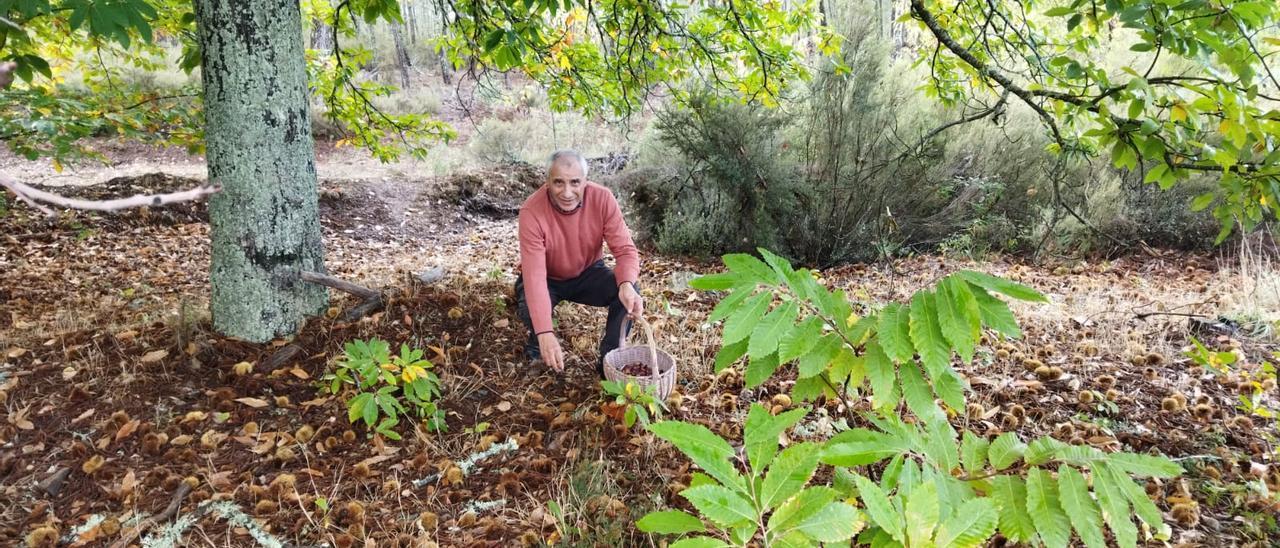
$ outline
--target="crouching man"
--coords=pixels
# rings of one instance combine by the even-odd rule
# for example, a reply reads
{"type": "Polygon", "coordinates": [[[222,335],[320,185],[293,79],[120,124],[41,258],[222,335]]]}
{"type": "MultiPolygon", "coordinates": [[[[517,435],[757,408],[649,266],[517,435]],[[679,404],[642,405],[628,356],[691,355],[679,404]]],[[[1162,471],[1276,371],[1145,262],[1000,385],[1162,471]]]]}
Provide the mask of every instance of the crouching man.
{"type": "Polygon", "coordinates": [[[515,285],[518,315],[531,332],[523,350],[527,359],[544,361],[556,371],[563,371],[565,355],[553,328],[552,311],[559,302],[568,301],[608,309],[608,318],[600,340],[596,371],[603,376],[603,357],[619,346],[630,324],[625,319],[643,314],[643,301],[635,285],[640,270],[638,253],[615,197],[609,189],[586,179],[588,168],[585,158],[573,150],[562,150],[552,154],[546,182],[523,203],[519,213],[520,274],[515,285]],[[605,242],[616,259],[616,272],[604,264],[602,247],[605,242]]]}

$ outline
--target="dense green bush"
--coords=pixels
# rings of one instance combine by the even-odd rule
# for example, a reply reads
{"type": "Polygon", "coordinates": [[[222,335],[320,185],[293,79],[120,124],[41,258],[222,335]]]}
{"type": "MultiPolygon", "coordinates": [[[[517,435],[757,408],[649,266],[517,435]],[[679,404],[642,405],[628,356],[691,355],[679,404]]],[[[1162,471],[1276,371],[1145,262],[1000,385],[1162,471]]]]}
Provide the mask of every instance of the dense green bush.
{"type": "Polygon", "coordinates": [[[631,169],[617,180],[629,200],[637,229],[663,252],[707,256],[767,246],[803,263],[821,266],[929,250],[977,255],[991,251],[1074,250],[1101,253],[1139,244],[1194,248],[1210,245],[1217,229],[1209,213],[1189,211],[1189,200],[1214,182],[1196,180],[1167,192],[1141,182],[1142,173],[1125,173],[1109,167],[1109,158],[1062,161],[1044,150],[1049,141],[1031,111],[1015,101],[1001,107],[998,114],[931,134],[937,127],[987,109],[994,105],[938,106],[914,87],[928,75],[893,59],[864,15],[852,14],[836,23],[847,38],[842,47],[843,70],[820,70],[804,92],[781,110],[727,103],[700,96],[662,110],[641,140],[631,169]],[[1086,222],[1082,223],[1059,204],[1065,204],[1086,222]]]}

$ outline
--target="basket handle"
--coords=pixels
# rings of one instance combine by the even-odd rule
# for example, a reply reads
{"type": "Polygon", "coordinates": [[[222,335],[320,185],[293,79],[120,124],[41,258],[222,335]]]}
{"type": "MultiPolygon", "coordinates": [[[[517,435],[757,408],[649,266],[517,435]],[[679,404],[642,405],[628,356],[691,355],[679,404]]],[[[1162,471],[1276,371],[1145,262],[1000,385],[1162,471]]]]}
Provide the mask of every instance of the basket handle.
{"type": "MultiPolygon", "coordinates": [[[[658,363],[654,338],[651,326],[643,316],[637,316],[633,319],[629,320],[632,324],[639,322],[644,331],[646,336],[651,360],[650,363],[653,379],[656,384],[659,380],[660,374],[658,367],[658,363]]],[[[620,332],[619,348],[626,347],[629,335],[625,336],[620,332]]],[[[626,325],[620,323],[620,330],[622,325],[626,325]]]]}

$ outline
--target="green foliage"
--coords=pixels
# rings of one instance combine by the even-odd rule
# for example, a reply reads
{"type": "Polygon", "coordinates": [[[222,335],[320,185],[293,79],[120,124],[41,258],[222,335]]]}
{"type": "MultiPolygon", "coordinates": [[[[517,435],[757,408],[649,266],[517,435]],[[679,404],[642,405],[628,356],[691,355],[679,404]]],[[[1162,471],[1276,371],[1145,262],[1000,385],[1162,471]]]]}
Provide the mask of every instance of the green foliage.
{"type": "MultiPolygon", "coordinates": [[[[775,3],[732,2],[726,5],[659,4],[585,0],[557,0],[481,2],[469,0],[436,5],[446,26],[434,46],[458,68],[464,65],[525,73],[547,90],[550,106],[559,112],[572,107],[592,116],[604,113],[627,115],[641,106],[655,87],[704,77],[719,91],[770,104],[790,86],[808,77],[803,46],[812,40],[824,54],[839,45],[839,37],[819,25],[815,1],[793,6],[775,3]]],[[[80,65],[89,79],[103,79],[113,89],[111,70],[100,61],[104,51],[137,62],[134,52],[157,53],[171,46],[182,50],[176,65],[189,72],[201,63],[190,4],[174,0],[0,0],[0,54],[17,62],[16,73],[26,88],[65,98],[67,90],[58,88],[60,66],[77,64],[77,57],[93,55],[98,63],[80,65]]],[[[397,0],[304,0],[300,2],[304,23],[331,26],[335,43],[330,51],[307,51],[312,93],[324,102],[326,115],[347,133],[338,143],[363,146],[379,159],[390,160],[405,152],[423,158],[429,145],[455,137],[452,127],[424,112],[386,112],[375,107],[374,99],[386,96],[396,88],[361,78],[358,71],[372,62],[372,54],[356,37],[357,20],[403,24],[397,0]]],[[[74,144],[89,134],[75,124],[101,123],[103,132],[132,125],[96,116],[93,112],[128,111],[135,102],[127,90],[112,89],[106,97],[92,97],[63,124],[58,117],[44,119],[54,124],[15,135],[51,134],[58,140],[55,146],[14,148],[23,154],[62,157],[84,152],[74,144]]],[[[172,143],[198,146],[202,133],[188,130],[172,143]]],[[[188,113],[199,113],[199,103],[181,106],[188,113]]],[[[21,109],[4,113],[15,117],[27,114],[21,109]]]]}
{"type": "Polygon", "coordinates": [[[757,537],[762,538],[765,545],[805,546],[846,541],[854,536],[864,525],[863,514],[846,501],[839,500],[839,492],[829,487],[807,487],[818,468],[823,446],[815,443],[797,443],[779,451],[778,435],[801,419],[807,411],[799,409],[773,417],[762,405],[754,404],[749,412],[744,443],[748,456],[749,468],[744,476],[729,462],[735,453],[726,441],[700,425],[671,421],[655,423],[648,427],[652,432],[673,444],[711,476],[696,475],[693,484],[681,493],[698,511],[702,518],[677,510],[653,512],[640,519],[636,524],[641,531],[666,534],[702,533],[707,531],[704,519],[717,536],[693,536],[672,545],[744,546],[757,537]]]}
{"type": "Polygon", "coordinates": [[[355,340],[344,344],[345,354],[336,362],[334,371],[321,378],[322,390],[332,394],[352,393],[346,400],[349,422],[362,421],[366,427],[391,439],[400,440],[400,435],[394,430],[403,416],[409,415],[421,420],[428,431],[442,431],[446,429],[444,412],[436,403],[440,396],[440,380],[432,370],[434,365],[423,357],[422,349],[411,349],[402,343],[399,355],[391,355],[388,342],[374,339],[369,341],[355,340]]]}
{"type": "Polygon", "coordinates": [[[1044,297],[1030,288],[978,272],[962,271],[941,279],[934,288],[917,291],[907,304],[892,304],[859,319],[840,291],[833,292],[820,285],[809,270],[795,270],[787,261],[762,248],[763,261],[745,253],[725,255],[726,272],[697,278],[690,285],[696,289],[729,291],[711,315],[712,320],[724,319],[724,343],[716,361],[718,370],[746,356],[749,362],[745,378],[749,386],[759,385],[779,368],[795,363],[798,380],[791,395],[801,402],[823,395],[852,394],[869,387],[877,409],[893,409],[903,402],[922,419],[945,418],[944,411],[936,407],[935,397],[952,409],[963,409],[963,383],[951,364],[953,350],[960,352],[962,361],[971,359],[984,326],[1010,337],[1020,332],[1006,305],[991,293],[1029,301],[1045,301],[1044,297]]]}
{"type": "Polygon", "coordinates": [[[608,395],[614,397],[615,403],[624,407],[623,423],[627,428],[631,428],[638,420],[643,427],[647,427],[652,420],[660,420],[666,404],[656,397],[656,387],[652,386],[641,387],[634,382],[607,381],[601,381],[602,390],[608,395]]]}
{"type": "Polygon", "coordinates": [[[1026,7],[1020,2],[971,0],[943,3],[936,0],[912,0],[911,13],[942,47],[923,47],[920,63],[927,63],[934,77],[924,86],[929,93],[949,104],[996,91],[1011,92],[1017,100],[1035,109],[1053,139],[1053,152],[1086,156],[1108,152],[1114,166],[1144,173],[1143,180],[1166,189],[1200,172],[1220,173],[1218,189],[1194,201],[1196,209],[1213,205],[1225,237],[1237,219],[1250,229],[1276,208],[1280,193],[1280,149],[1274,135],[1280,134],[1278,82],[1268,60],[1280,44],[1274,29],[1280,17],[1280,5],[1266,0],[1223,2],[1159,0],[1094,2],[1078,0],[1026,7]],[[1127,47],[1138,59],[1117,67],[1104,64],[1095,51],[1107,47],[1127,47]],[[967,47],[961,44],[986,43],[988,39],[999,39],[1000,48],[967,47]]]}
{"type": "Polygon", "coordinates": [[[625,116],[639,109],[655,85],[683,94],[680,83],[705,75],[716,88],[768,103],[794,83],[809,76],[799,46],[804,38],[813,39],[824,53],[839,45],[839,38],[818,24],[817,4],[809,0],[789,9],[783,4],[734,1],[722,4],[636,3],[611,0],[547,0],[487,2],[466,0],[453,2],[449,33],[436,44],[457,68],[473,61],[502,71],[519,70],[546,88],[551,107],[559,112],[572,108],[591,115],[604,113],[625,116]]]}
{"type": "MultiPolygon", "coordinates": [[[[786,540],[803,546],[830,540],[809,536],[788,539],[795,531],[779,532],[780,513],[796,520],[844,510],[824,507],[840,496],[863,505],[845,520],[867,525],[857,542],[874,546],[981,546],[998,531],[1011,541],[1066,547],[1075,535],[1085,546],[1103,546],[1107,528],[1121,546],[1136,546],[1139,530],[1131,518],[1136,515],[1155,538],[1168,539],[1171,531],[1134,477],[1172,478],[1181,474],[1182,467],[1162,456],[1107,452],[1042,437],[1027,443],[1012,431],[989,441],[969,431],[957,433],[936,400],[956,410],[965,406],[963,388],[951,364],[958,354],[972,351],[984,328],[1016,336],[1017,325],[1005,304],[996,295],[1031,301],[1046,300],[1031,288],[979,272],[960,271],[914,294],[909,303],[888,305],[860,319],[841,293],[828,291],[806,270],[796,270],[784,259],[760,248],[762,260],[750,255],[726,255],[727,271],[692,280],[692,288],[730,292],[713,314],[725,320],[726,342],[732,325],[736,356],[755,346],[768,355],[750,359],[778,365],[781,351],[797,366],[793,397],[802,400],[853,394],[870,377],[873,411],[861,417],[873,427],[847,429],[821,444],[799,443],[777,453],[777,437],[807,413],[798,409],[775,416],[754,404],[746,420],[743,439],[750,475],[744,477],[729,462],[734,448],[700,425],[671,421],[653,424],[649,429],[674,445],[709,475],[682,493],[704,518],[669,512],[646,518],[642,530],[675,534],[703,532],[701,520],[711,523],[719,537],[692,537],[708,545],[745,545],[763,535],[765,545],[786,540]],[[820,464],[833,466],[834,487],[805,487],[820,464]],[[897,409],[904,403],[920,421],[903,421],[897,409]],[[805,337],[835,342],[800,345],[793,340],[805,337]],[[816,365],[804,365],[807,356],[820,355],[816,365]],[[878,482],[870,478],[870,470],[881,470],[878,482]]],[[[774,370],[753,378],[748,364],[747,384],[762,383],[774,370]]]]}

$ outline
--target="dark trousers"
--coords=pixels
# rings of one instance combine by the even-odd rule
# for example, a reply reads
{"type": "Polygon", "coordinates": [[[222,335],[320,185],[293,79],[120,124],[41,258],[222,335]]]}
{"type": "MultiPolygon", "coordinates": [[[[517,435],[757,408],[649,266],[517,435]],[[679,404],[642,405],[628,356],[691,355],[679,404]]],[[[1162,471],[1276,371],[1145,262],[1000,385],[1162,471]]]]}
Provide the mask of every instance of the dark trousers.
{"type": "MultiPolygon", "coordinates": [[[[575,278],[564,280],[547,280],[552,310],[562,300],[597,307],[608,307],[608,315],[605,328],[599,343],[599,356],[597,360],[597,372],[603,376],[603,359],[608,352],[619,347],[631,325],[625,321],[627,312],[618,298],[618,286],[612,270],[602,260],[596,262],[575,278]]],[[[529,357],[539,357],[539,345],[533,328],[524,288],[523,277],[519,276],[515,285],[517,304],[517,314],[529,330],[529,336],[525,344],[525,355],[529,357]]],[[[561,348],[568,348],[563,340],[561,348]]]]}

